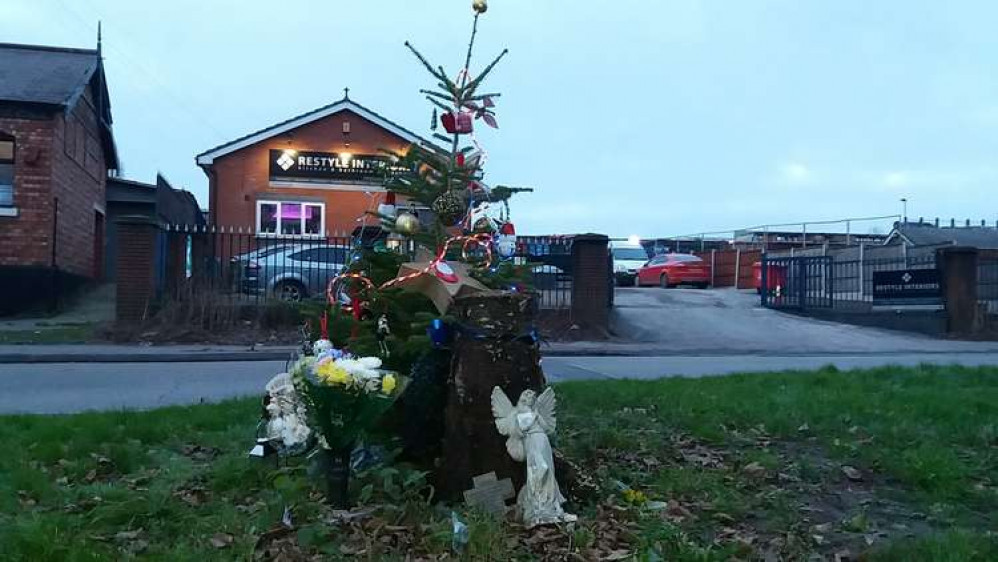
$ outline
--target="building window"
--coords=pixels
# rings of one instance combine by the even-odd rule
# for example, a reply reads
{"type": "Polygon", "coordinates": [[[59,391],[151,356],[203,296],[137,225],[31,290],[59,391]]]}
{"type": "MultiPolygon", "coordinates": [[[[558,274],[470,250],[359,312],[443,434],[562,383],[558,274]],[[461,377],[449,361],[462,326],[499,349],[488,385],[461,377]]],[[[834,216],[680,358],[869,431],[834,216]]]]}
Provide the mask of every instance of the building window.
{"type": "Polygon", "coordinates": [[[13,198],[14,172],[14,153],[15,151],[14,140],[0,136],[0,207],[12,207],[14,203],[13,198]]]}
{"type": "Polygon", "coordinates": [[[256,229],[258,234],[297,236],[301,235],[312,236],[321,235],[324,231],[324,203],[266,201],[257,201],[257,212],[256,229]]]}

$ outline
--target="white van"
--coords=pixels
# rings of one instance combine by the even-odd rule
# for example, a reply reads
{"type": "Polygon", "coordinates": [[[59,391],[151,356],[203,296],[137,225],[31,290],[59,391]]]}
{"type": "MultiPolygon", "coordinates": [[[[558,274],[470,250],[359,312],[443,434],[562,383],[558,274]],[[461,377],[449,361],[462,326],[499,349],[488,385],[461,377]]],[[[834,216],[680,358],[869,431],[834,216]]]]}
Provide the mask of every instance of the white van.
{"type": "Polygon", "coordinates": [[[612,243],[611,250],[613,259],[614,279],[618,286],[631,286],[635,285],[637,270],[646,264],[649,258],[646,250],[640,244],[620,243],[612,243]]]}

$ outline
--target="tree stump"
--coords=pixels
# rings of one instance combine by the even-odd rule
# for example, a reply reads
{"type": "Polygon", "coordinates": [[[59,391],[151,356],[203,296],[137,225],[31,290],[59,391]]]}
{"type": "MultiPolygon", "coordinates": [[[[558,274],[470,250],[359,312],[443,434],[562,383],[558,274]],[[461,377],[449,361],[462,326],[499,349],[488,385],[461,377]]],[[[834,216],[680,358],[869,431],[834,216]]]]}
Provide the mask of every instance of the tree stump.
{"type": "Polygon", "coordinates": [[[437,473],[437,489],[443,499],[459,501],[464,490],[472,488],[473,477],[494,471],[499,479],[511,478],[517,490],[523,486],[526,475],[525,465],[512,459],[506,451],[505,438],[497,432],[491,408],[491,392],[498,385],[514,404],[524,390],[531,389],[540,392],[546,385],[540,362],[539,345],[532,336],[536,316],[535,301],[531,295],[512,293],[484,293],[455,299],[451,311],[458,324],[453,345],[454,353],[448,386],[445,414],[446,424],[441,465],[437,473]]]}

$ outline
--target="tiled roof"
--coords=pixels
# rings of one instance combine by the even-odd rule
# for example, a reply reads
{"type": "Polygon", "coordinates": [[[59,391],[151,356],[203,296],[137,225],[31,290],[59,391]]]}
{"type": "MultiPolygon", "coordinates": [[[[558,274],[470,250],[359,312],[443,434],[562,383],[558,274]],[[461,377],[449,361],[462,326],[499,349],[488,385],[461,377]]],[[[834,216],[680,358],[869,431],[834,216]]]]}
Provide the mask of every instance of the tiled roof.
{"type": "Polygon", "coordinates": [[[982,249],[998,249],[998,229],[991,227],[972,226],[946,227],[941,228],[929,223],[913,223],[909,222],[896,224],[895,232],[912,245],[917,246],[953,244],[951,245],[974,247],[982,249]]]}
{"type": "Polygon", "coordinates": [[[74,101],[90,81],[99,65],[99,57],[96,50],[77,49],[0,43],[0,101],[26,102],[54,105],[67,105],[74,101]]]}
{"type": "Polygon", "coordinates": [[[431,149],[442,150],[429,141],[348,98],[345,98],[334,103],[318,108],[212,148],[196,156],[196,160],[199,165],[210,165],[214,159],[236,151],[261,141],[297,128],[340,111],[348,110],[403,138],[411,143],[418,144],[431,149]]]}

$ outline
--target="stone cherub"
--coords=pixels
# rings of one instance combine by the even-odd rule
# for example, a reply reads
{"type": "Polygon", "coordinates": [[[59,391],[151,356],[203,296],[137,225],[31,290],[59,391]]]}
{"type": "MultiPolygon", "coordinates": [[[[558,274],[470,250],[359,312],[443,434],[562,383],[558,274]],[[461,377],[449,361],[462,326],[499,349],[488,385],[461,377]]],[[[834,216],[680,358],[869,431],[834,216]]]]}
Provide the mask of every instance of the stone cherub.
{"type": "Polygon", "coordinates": [[[518,494],[517,508],[524,524],[529,528],[537,525],[576,521],[577,517],[564,511],[562,507],[566,500],[562,494],[555,477],[553,453],[549,438],[556,428],[554,391],[550,386],[538,396],[533,390],[526,390],[521,394],[515,408],[503,391],[497,386],[492,390],[491,403],[496,426],[501,435],[507,436],[507,450],[513,459],[527,464],[527,476],[525,484],[518,494]]]}

